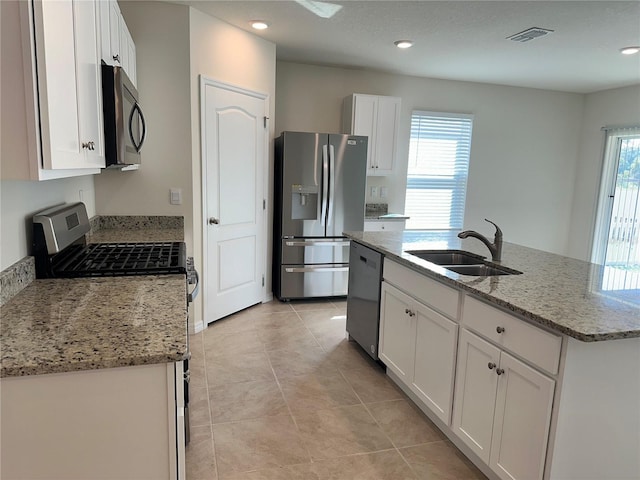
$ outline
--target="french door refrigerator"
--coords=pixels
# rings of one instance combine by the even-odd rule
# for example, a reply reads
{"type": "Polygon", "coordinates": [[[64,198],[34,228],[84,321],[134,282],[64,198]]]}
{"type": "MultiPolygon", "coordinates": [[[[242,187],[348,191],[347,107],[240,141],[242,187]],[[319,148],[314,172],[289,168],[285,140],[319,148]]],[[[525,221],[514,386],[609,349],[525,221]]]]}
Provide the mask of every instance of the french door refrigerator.
{"type": "Polygon", "coordinates": [[[347,295],[349,254],[349,240],[342,235],[342,231],[362,231],[364,226],[367,142],[367,137],[336,134],[295,132],[284,132],[275,141],[273,290],[276,297],[282,300],[343,296],[347,295]]]}

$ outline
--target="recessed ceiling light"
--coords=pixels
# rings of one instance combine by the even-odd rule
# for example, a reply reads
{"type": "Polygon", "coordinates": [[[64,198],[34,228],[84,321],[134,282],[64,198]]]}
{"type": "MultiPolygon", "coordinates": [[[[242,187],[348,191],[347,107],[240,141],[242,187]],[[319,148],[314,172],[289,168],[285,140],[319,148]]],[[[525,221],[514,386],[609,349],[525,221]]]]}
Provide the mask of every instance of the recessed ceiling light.
{"type": "Polygon", "coordinates": [[[261,30],[267,29],[269,25],[265,22],[260,20],[255,20],[251,22],[251,25],[254,29],[261,30]]]}
{"type": "Polygon", "coordinates": [[[394,43],[398,48],[405,49],[409,48],[413,46],[413,42],[409,40],[397,40],[399,41],[395,41],[394,43]]]}
{"type": "Polygon", "coordinates": [[[621,53],[625,55],[631,55],[640,52],[640,46],[628,46],[630,47],[625,47],[621,49],[620,50],[621,53]]]}

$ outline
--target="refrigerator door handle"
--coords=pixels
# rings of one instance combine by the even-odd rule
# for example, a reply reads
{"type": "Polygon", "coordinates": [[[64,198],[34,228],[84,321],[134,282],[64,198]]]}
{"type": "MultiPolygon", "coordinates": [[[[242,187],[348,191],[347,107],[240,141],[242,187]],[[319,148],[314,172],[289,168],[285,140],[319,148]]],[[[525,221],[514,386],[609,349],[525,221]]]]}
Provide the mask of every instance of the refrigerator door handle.
{"type": "Polygon", "coordinates": [[[322,239],[317,240],[291,241],[285,241],[285,245],[293,247],[308,246],[349,246],[351,241],[347,240],[334,240],[330,239],[328,240],[322,239]]]}
{"type": "Polygon", "coordinates": [[[348,271],[350,267],[346,266],[339,266],[335,267],[323,266],[307,266],[303,267],[285,267],[285,273],[296,273],[319,272],[329,272],[348,271]]]}
{"type": "Polygon", "coordinates": [[[333,217],[334,206],[335,188],[335,152],[334,145],[329,145],[329,175],[330,179],[329,190],[329,196],[327,220],[327,225],[331,224],[333,217]]]}
{"type": "Polygon", "coordinates": [[[329,178],[328,145],[323,145],[322,156],[322,189],[321,212],[321,225],[324,226],[326,225],[328,205],[329,190],[329,186],[328,182],[329,178]]]}

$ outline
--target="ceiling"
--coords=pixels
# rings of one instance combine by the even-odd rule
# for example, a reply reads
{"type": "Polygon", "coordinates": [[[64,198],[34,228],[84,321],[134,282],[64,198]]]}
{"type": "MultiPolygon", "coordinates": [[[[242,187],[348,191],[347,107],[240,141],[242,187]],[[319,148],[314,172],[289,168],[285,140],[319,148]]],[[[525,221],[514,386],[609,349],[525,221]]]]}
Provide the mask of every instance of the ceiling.
{"type": "Polygon", "coordinates": [[[321,18],[294,1],[195,1],[181,0],[173,3],[185,3],[276,44],[277,60],[382,71],[415,76],[477,82],[583,93],[587,93],[640,83],[640,55],[620,55],[619,48],[640,44],[640,1],[331,1],[343,6],[332,18],[321,18]],[[540,27],[554,32],[526,43],[515,42],[506,38],[531,27],[540,27]],[[400,39],[412,39],[415,46],[406,50],[397,49],[392,42],[400,39]],[[252,29],[249,20],[265,20],[271,28],[260,32],[252,29]]]}

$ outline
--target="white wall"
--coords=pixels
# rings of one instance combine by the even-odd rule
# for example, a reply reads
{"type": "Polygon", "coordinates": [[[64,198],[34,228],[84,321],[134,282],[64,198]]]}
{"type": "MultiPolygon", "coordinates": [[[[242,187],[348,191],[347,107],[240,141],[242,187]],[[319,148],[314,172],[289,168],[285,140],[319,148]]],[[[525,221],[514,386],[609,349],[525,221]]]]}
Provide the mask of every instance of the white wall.
{"type": "Polygon", "coordinates": [[[591,248],[600,182],[604,149],[605,133],[600,129],[605,126],[640,126],[640,85],[604,91],[586,95],[584,113],[582,120],[579,157],[576,174],[568,254],[573,257],[585,260],[591,259],[591,248]]]}
{"type": "MultiPolygon", "coordinates": [[[[206,288],[207,269],[202,264],[202,229],[203,223],[202,194],[200,116],[200,76],[262,93],[267,94],[270,110],[269,117],[275,117],[275,45],[255,35],[250,34],[195,9],[190,9],[191,94],[192,154],[193,183],[194,243],[198,270],[204,274],[206,288]]],[[[267,282],[265,289],[269,295],[271,291],[270,279],[271,259],[271,235],[267,234],[265,240],[267,247],[265,271],[267,282]]],[[[269,158],[264,171],[269,180],[267,184],[272,185],[273,167],[273,147],[270,141],[269,148],[269,158]]],[[[271,232],[271,192],[265,192],[268,196],[267,217],[265,221],[271,232]]],[[[269,137],[273,138],[273,121],[269,125],[269,137]]]]}
{"type": "MultiPolygon", "coordinates": [[[[583,102],[583,95],[531,89],[395,75],[361,70],[315,66],[285,62],[277,62],[276,135],[285,130],[340,132],[342,98],[352,93],[363,93],[402,97],[400,133],[396,172],[392,177],[368,177],[368,184],[389,186],[389,211],[403,212],[411,110],[416,109],[475,114],[474,122],[465,221],[465,228],[471,228],[489,235],[494,231],[483,219],[490,218],[501,226],[507,241],[558,253],[567,253],[573,194],[583,102]]],[[[382,201],[368,197],[367,201],[382,201]]]]}
{"type": "Polygon", "coordinates": [[[35,213],[48,207],[64,203],[76,202],[80,200],[79,191],[82,190],[82,198],[87,207],[89,218],[95,215],[94,188],[92,175],[73,178],[40,182],[32,181],[11,181],[5,180],[0,182],[0,271],[4,269],[26,256],[31,254],[31,219],[35,213]]]}
{"type": "Polygon", "coordinates": [[[193,201],[191,159],[191,131],[189,65],[189,7],[160,2],[119,1],[121,10],[136,46],[137,62],[137,86],[147,125],[147,135],[141,154],[141,168],[137,171],[103,171],[95,180],[97,213],[104,215],[172,215],[185,216],[185,238],[189,252],[193,252],[192,228],[193,224],[192,205],[193,201]],[[183,205],[170,205],[169,200],[171,187],[182,188],[183,205]]]}

